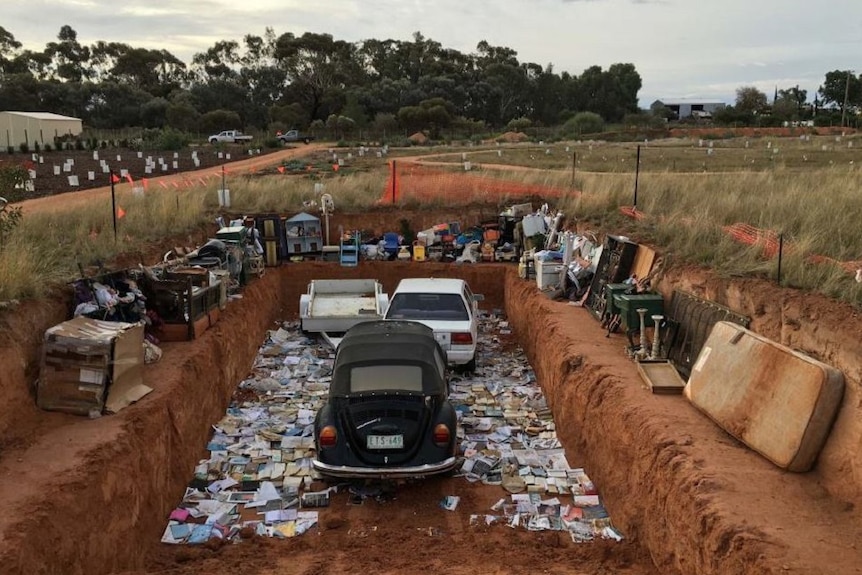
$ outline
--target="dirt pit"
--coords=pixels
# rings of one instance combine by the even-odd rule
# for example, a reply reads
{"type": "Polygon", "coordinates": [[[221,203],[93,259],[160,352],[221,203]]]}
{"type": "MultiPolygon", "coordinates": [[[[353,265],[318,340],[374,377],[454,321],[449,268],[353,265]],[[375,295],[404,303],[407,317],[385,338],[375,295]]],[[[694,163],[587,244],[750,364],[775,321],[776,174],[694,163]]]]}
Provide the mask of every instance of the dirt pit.
{"type": "MultiPolygon", "coordinates": [[[[719,430],[680,397],[654,396],[644,389],[633,364],[623,355],[624,335],[609,337],[584,309],[549,300],[533,283],[518,278],[514,267],[498,264],[462,265],[367,262],[353,269],[325,263],[294,264],[270,270],[227,307],[219,322],[196,341],[165,345],[162,361],[146,368],[146,379],[156,391],[118,415],[91,420],[36,410],[28,387],[44,329],[67,318],[64,304],[4,320],[1,381],[4,397],[3,432],[12,439],[1,450],[0,557],[7,573],[344,573],[361,572],[406,573],[430,570],[442,573],[680,573],[750,574],[761,573],[855,573],[862,563],[858,549],[861,522],[855,507],[853,461],[846,453],[858,437],[854,415],[857,380],[850,378],[851,404],[846,403],[817,471],[807,474],[785,474],[719,430]],[[183,494],[215,423],[222,417],[237,383],[247,376],[260,343],[276,319],[295,316],[299,297],[310,278],[377,278],[391,294],[399,278],[416,275],[461,276],[486,297],[484,307],[504,310],[536,373],[558,425],[557,429],[569,460],[583,466],[599,488],[603,501],[625,540],[574,544],[563,533],[519,531],[502,526],[470,527],[468,516],[438,512],[440,498],[452,494],[452,477],[415,483],[399,492],[398,504],[349,506],[336,500],[318,531],[285,541],[253,538],[238,545],[175,547],[159,543],[168,516],[183,494]],[[839,482],[829,472],[839,461],[849,461],[850,476],[839,482]]],[[[488,507],[499,497],[498,488],[462,485],[465,506],[488,507]]],[[[767,333],[814,309],[785,299],[777,325],[760,320],[767,333]]],[[[707,292],[740,294],[713,284],[702,278],[707,292]]],[[[806,342],[836,332],[823,328],[806,342]]],[[[802,348],[804,328],[793,335],[802,348]]]]}

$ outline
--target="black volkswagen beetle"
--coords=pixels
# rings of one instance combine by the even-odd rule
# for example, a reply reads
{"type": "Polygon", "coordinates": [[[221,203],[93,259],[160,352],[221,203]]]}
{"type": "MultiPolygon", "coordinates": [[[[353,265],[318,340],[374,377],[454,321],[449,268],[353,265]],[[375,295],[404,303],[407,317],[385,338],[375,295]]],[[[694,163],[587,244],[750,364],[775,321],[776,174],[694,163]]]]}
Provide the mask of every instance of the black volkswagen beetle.
{"type": "Polygon", "coordinates": [[[400,478],[425,476],[449,471],[456,466],[457,415],[447,398],[448,389],[445,352],[435,340],[432,329],[416,321],[386,321],[362,322],[348,330],[338,346],[328,400],[318,413],[315,422],[316,456],[313,467],[326,476],[358,478],[400,478]]]}

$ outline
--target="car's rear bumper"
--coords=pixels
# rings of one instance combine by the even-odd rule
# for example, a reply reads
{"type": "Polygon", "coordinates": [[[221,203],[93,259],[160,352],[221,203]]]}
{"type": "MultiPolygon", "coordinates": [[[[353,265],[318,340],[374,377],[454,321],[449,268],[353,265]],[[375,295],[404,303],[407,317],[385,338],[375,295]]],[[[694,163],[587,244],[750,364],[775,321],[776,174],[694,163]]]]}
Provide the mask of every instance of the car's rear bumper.
{"type": "Polygon", "coordinates": [[[443,473],[454,469],[458,463],[458,458],[453,456],[438,463],[413,466],[387,467],[372,467],[340,466],[324,463],[316,459],[312,460],[312,464],[315,470],[327,476],[350,478],[402,478],[419,477],[443,473]]]}
{"type": "Polygon", "coordinates": [[[448,363],[456,365],[466,364],[474,359],[476,350],[474,349],[460,350],[451,350],[453,349],[446,350],[447,358],[448,363]]]}

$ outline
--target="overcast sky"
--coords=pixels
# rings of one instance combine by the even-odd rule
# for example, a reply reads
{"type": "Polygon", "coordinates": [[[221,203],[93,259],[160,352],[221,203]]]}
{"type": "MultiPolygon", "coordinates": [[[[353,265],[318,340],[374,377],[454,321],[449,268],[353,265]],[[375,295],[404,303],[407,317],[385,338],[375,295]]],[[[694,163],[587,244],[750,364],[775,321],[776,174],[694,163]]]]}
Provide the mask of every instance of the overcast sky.
{"type": "Polygon", "coordinates": [[[277,33],[329,33],[337,40],[391,39],[410,40],[416,30],[447,47],[470,54],[481,40],[515,49],[521,62],[533,62],[577,75],[589,66],[598,65],[605,69],[614,63],[633,63],[644,81],[639,96],[642,108],[659,98],[695,97],[732,103],[738,86],[756,86],[771,98],[775,87],[808,89],[809,101],[828,71],[850,69],[862,74],[862,0],[620,0],[149,0],[145,2],[121,0],[0,0],[0,23],[28,48],[42,50],[65,23],[77,30],[79,42],[89,45],[99,40],[124,42],[138,47],[165,48],[189,64],[192,55],[225,38],[240,41],[247,32],[261,36],[268,25],[277,33]]]}

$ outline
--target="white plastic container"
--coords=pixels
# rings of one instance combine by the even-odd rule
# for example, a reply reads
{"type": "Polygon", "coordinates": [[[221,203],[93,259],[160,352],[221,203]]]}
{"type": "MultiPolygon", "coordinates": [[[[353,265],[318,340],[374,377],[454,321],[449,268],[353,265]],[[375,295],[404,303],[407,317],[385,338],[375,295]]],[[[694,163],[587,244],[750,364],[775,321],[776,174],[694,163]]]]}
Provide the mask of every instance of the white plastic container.
{"type": "Polygon", "coordinates": [[[540,290],[554,289],[559,287],[562,273],[564,267],[559,261],[535,261],[536,271],[536,277],[537,285],[540,290]]]}
{"type": "Polygon", "coordinates": [[[524,237],[531,237],[538,234],[545,234],[547,231],[544,218],[542,215],[532,214],[523,217],[522,223],[524,235],[524,237]]]}

